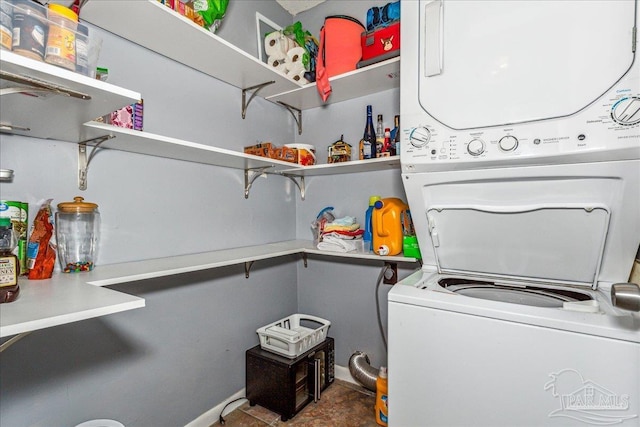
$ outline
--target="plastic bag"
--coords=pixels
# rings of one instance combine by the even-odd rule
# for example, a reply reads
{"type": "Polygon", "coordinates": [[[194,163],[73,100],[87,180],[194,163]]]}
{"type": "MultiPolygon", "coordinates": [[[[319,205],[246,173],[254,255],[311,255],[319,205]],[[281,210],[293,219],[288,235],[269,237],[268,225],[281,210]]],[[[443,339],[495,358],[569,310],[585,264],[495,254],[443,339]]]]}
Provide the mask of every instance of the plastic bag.
{"type": "Polygon", "coordinates": [[[225,15],[229,0],[193,0],[193,8],[195,12],[201,16],[204,22],[204,27],[214,33],[219,28],[222,19],[225,15]]]}
{"type": "Polygon", "coordinates": [[[28,279],[47,279],[51,277],[54,269],[56,253],[51,241],[53,234],[53,228],[51,210],[50,206],[52,199],[48,199],[43,203],[34,220],[29,239],[27,249],[27,267],[29,268],[28,279]]]}

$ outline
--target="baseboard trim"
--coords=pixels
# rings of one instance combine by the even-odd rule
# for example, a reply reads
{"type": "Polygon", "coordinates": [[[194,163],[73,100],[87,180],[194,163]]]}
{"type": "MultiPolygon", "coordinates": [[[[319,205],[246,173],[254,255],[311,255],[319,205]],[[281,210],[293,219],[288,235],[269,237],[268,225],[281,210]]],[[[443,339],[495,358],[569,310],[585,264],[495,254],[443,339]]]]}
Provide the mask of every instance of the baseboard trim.
{"type": "MultiPolygon", "coordinates": [[[[227,403],[239,398],[246,396],[245,388],[243,388],[222,402],[204,413],[192,421],[185,425],[185,427],[208,427],[218,421],[221,412],[227,403]]],[[[226,408],[225,415],[236,409],[245,403],[245,400],[239,400],[231,404],[226,408]]]]}
{"type": "MultiPolygon", "coordinates": [[[[245,388],[243,388],[214,407],[210,409],[192,421],[185,425],[185,427],[208,427],[218,421],[220,413],[224,408],[227,403],[246,395],[245,388]]],[[[360,385],[351,375],[349,369],[346,367],[335,365],[335,378],[347,382],[358,385],[360,385]]],[[[239,400],[228,406],[225,413],[228,414],[245,403],[245,400],[239,400]]]]}

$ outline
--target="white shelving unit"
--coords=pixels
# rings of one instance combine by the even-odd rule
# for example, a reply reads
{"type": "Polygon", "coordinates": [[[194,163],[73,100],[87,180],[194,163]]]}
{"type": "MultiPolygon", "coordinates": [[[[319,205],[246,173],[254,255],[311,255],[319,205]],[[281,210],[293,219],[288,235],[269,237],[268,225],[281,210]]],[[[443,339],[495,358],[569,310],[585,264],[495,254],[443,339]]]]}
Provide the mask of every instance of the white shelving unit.
{"type": "MultiPolygon", "coordinates": [[[[114,127],[90,120],[142,99],[140,94],[57,67],[2,50],[0,54],[0,131],[35,137],[78,143],[80,180],[85,179],[90,157],[86,149],[104,148],[245,170],[245,197],[255,178],[263,173],[280,174],[294,180],[304,198],[304,177],[373,171],[399,167],[398,157],[305,167],[160,135],[114,127]]],[[[312,255],[408,263],[417,262],[414,258],[378,256],[363,252],[343,253],[319,251],[311,241],[295,240],[282,242],[136,262],[99,266],[94,271],[80,274],[57,274],[51,279],[38,281],[20,280],[21,294],[17,301],[4,305],[0,311],[0,338],[133,309],[145,306],[144,299],[103,287],[104,286],[244,263],[247,277],[253,261],[294,254],[312,255]]],[[[261,97],[302,110],[323,105],[313,85],[301,86],[276,72],[260,61],[170,10],[155,0],[140,0],[126,3],[126,13],[122,13],[122,2],[111,0],[90,0],[82,9],[82,19],[239,88],[247,90],[273,81],[259,90],[261,97]],[[140,26],[139,22],[154,22],[153,26],[140,26]],[[189,39],[189,49],[184,48],[184,39],[189,39]],[[193,55],[192,52],[208,52],[208,55],[193,55]]],[[[329,103],[366,95],[398,86],[399,59],[395,58],[369,67],[331,78],[334,91],[329,103]]]]}
{"type": "Polygon", "coordinates": [[[36,281],[20,280],[21,295],[17,300],[9,304],[4,304],[0,313],[0,337],[4,337],[142,307],[145,305],[144,299],[103,287],[112,285],[234,265],[244,263],[247,277],[253,261],[297,254],[310,254],[394,262],[414,263],[417,259],[398,256],[384,257],[362,252],[344,253],[321,251],[315,248],[314,242],[303,240],[294,240],[260,245],[126,263],[98,266],[91,272],[72,274],[58,273],[50,279],[36,281]]]}
{"type": "Polygon", "coordinates": [[[124,14],[122,2],[117,0],[89,0],[82,8],[80,17],[90,23],[158,53],[241,89],[246,89],[269,82],[273,82],[260,90],[259,96],[274,102],[281,102],[300,111],[399,87],[400,58],[395,58],[330,78],[333,92],[326,104],[319,96],[314,83],[303,85],[287,78],[253,56],[243,51],[216,35],[202,28],[155,0],[142,0],[127,2],[124,14]],[[139,25],[144,22],[152,22],[154,25],[139,25]],[[184,47],[187,39],[189,48],[184,47]]]}
{"type": "Polygon", "coordinates": [[[76,142],[81,141],[82,124],[129,104],[137,102],[141,98],[140,94],[55,66],[18,55],[10,51],[0,50],[0,131],[40,138],[76,142]]]}

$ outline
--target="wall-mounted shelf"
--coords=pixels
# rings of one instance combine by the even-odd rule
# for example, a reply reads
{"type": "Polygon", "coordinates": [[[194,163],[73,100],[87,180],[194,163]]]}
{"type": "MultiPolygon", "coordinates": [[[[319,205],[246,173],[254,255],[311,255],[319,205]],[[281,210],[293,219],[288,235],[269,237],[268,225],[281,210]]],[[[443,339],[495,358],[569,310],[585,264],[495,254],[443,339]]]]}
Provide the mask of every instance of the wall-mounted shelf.
{"type": "Polygon", "coordinates": [[[315,83],[307,84],[301,88],[296,88],[289,91],[266,97],[270,101],[277,102],[296,107],[301,110],[305,110],[360,97],[399,87],[400,83],[400,57],[396,57],[359,69],[333,77],[329,79],[333,91],[326,103],[320,99],[315,83]]]}
{"type": "Polygon", "coordinates": [[[81,18],[97,26],[167,57],[241,89],[256,87],[268,82],[274,82],[261,88],[258,95],[271,101],[285,104],[299,111],[359,97],[399,87],[399,57],[394,58],[331,78],[333,93],[325,104],[319,96],[314,83],[302,85],[279,73],[255,57],[243,51],[216,35],[203,29],[186,18],[174,12],[156,0],[141,0],[127,3],[126,13],[122,13],[122,2],[117,0],[89,0],[81,10],[81,18]],[[153,26],[141,26],[140,22],[153,22],[153,26]],[[188,41],[189,48],[185,50],[185,40],[188,41]]]}
{"type": "Polygon", "coordinates": [[[137,44],[241,89],[247,88],[271,81],[275,82],[261,89],[260,96],[265,97],[300,87],[299,84],[274,71],[265,63],[239,49],[215,34],[208,31],[170,9],[156,0],[128,1],[124,10],[122,0],[90,0],[82,7],[80,18],[137,44]],[[152,23],[152,25],[141,25],[141,23],[152,23]]]}
{"type": "MultiPolygon", "coordinates": [[[[367,160],[309,166],[300,166],[287,162],[251,155],[229,150],[155,134],[117,127],[97,122],[90,122],[85,124],[82,134],[84,140],[103,140],[100,144],[100,148],[107,148],[136,153],[244,170],[245,174],[245,197],[248,197],[249,191],[255,178],[263,173],[279,174],[288,177],[293,180],[300,190],[303,200],[305,192],[304,178],[308,176],[316,176],[377,171],[388,169],[398,169],[400,165],[399,156],[367,160]]],[[[86,169],[81,166],[89,162],[80,162],[79,176],[86,176],[86,169]]],[[[80,144],[79,151],[86,150],[87,146],[80,144]]],[[[86,152],[79,155],[86,157],[86,152]]],[[[85,144],[90,147],[91,143],[85,144]]]]}
{"type": "MultiPolygon", "coordinates": [[[[156,134],[117,127],[97,122],[90,122],[85,124],[83,134],[83,140],[90,141],[101,141],[99,147],[148,155],[244,170],[245,174],[245,198],[247,198],[252,184],[257,177],[264,173],[277,173],[296,166],[291,163],[242,153],[156,134]]],[[[91,146],[90,142],[79,145],[79,187],[86,186],[86,178],[89,161],[82,160],[86,157],[86,145],[91,146]]],[[[300,194],[304,195],[304,190],[302,186],[300,194]]],[[[300,188],[300,183],[296,183],[300,188]]]]}
{"type": "Polygon", "coordinates": [[[417,259],[401,257],[382,257],[368,253],[344,253],[318,251],[312,241],[302,240],[292,240],[195,254],[100,266],[88,273],[69,274],[57,273],[51,279],[34,281],[20,279],[21,295],[15,302],[4,304],[0,313],[0,337],[4,337],[128,310],[145,306],[144,299],[102,287],[105,286],[204,270],[245,263],[245,267],[248,275],[247,264],[259,260],[295,254],[317,254],[337,257],[379,260],[389,262],[399,262],[414,263],[417,259]]]}
{"type": "Polygon", "coordinates": [[[137,101],[141,98],[140,94],[55,66],[18,55],[10,51],[0,50],[0,131],[34,137],[74,142],[80,142],[83,123],[137,101]]]}
{"type": "Polygon", "coordinates": [[[384,157],[375,159],[363,160],[358,160],[340,163],[324,164],[286,169],[279,172],[285,175],[301,177],[320,176],[334,175],[352,173],[369,172],[400,168],[400,156],[394,156],[392,157],[384,157]]]}

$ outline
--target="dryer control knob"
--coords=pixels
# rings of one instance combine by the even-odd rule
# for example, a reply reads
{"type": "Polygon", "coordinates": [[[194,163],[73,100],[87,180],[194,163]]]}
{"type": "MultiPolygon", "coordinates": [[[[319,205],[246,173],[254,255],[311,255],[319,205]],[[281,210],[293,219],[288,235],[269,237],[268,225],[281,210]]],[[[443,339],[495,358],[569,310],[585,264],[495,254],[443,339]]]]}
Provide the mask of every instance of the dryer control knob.
{"type": "Polygon", "coordinates": [[[425,147],[429,142],[431,137],[431,133],[428,128],[422,127],[417,127],[411,131],[409,136],[409,140],[412,145],[417,148],[425,147]]]}
{"type": "Polygon", "coordinates": [[[611,115],[614,121],[622,125],[634,125],[640,123],[640,98],[636,97],[627,97],[621,99],[614,104],[612,108],[611,115]]]}
{"type": "Polygon", "coordinates": [[[485,152],[485,145],[483,141],[479,139],[473,139],[468,143],[467,148],[468,153],[472,155],[473,156],[478,156],[485,152]]]}
{"type": "Polygon", "coordinates": [[[519,143],[518,139],[513,136],[505,136],[499,140],[498,145],[500,149],[501,150],[505,152],[515,151],[517,148],[519,143]]]}

